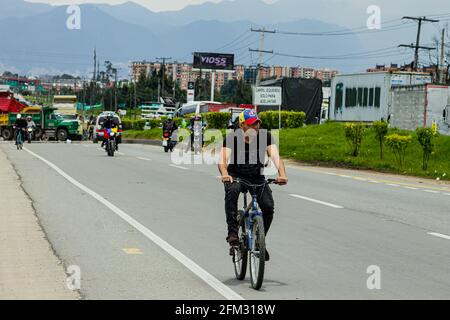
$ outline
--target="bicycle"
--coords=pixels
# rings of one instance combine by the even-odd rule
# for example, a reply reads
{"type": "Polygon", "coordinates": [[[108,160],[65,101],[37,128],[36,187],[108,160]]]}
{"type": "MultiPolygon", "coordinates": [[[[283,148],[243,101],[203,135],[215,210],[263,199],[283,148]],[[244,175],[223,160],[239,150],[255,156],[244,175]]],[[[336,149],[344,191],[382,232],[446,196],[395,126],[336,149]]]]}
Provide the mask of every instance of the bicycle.
{"type": "Polygon", "coordinates": [[[17,150],[22,150],[24,142],[24,136],[23,138],[24,133],[24,129],[18,129],[16,137],[16,142],[17,150]]]}
{"type": "Polygon", "coordinates": [[[250,278],[253,289],[258,290],[261,288],[264,278],[265,264],[265,236],[264,223],[262,213],[258,206],[256,190],[259,187],[264,187],[270,184],[276,184],[276,179],[268,179],[263,184],[255,185],[238,178],[235,183],[240,183],[247,187],[243,197],[244,201],[244,210],[239,210],[237,216],[239,245],[230,248],[230,254],[233,258],[234,270],[237,279],[241,281],[245,279],[248,261],[249,259],[250,278]],[[248,205],[247,195],[250,192],[252,199],[248,205]]]}

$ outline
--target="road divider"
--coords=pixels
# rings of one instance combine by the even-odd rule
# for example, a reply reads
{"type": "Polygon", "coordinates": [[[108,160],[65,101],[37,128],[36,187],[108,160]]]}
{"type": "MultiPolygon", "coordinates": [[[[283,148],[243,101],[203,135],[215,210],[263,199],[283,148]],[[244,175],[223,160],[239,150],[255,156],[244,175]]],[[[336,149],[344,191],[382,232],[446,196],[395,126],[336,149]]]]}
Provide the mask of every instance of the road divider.
{"type": "Polygon", "coordinates": [[[296,198],[308,201],[319,204],[327,206],[332,208],[339,209],[344,209],[344,207],[326,202],[303,196],[294,194],[290,194],[290,196],[296,198]]]}
{"type": "Polygon", "coordinates": [[[24,150],[34,157],[40,160],[54,170],[69,182],[95,199],[108,208],[117,215],[166,252],[178,261],[226,299],[231,300],[244,300],[244,298],[225,285],[193,261],[160,237],[126,213],[107,200],[102,196],[79,182],[73,178],[61,169],[51,162],[24,147],[24,150]]]}

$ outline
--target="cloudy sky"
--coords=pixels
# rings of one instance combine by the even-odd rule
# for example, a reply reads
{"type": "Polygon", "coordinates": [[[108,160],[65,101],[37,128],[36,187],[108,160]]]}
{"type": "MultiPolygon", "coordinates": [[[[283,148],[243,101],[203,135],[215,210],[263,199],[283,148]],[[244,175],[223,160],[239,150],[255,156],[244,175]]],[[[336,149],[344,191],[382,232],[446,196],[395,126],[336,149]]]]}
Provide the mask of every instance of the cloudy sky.
{"type": "MultiPolygon", "coordinates": [[[[144,6],[145,6],[154,11],[173,10],[178,10],[188,5],[196,4],[200,4],[206,2],[220,2],[223,0],[132,0],[132,1],[144,6]]],[[[53,4],[63,4],[96,3],[101,3],[118,4],[123,3],[129,0],[26,0],[29,2],[37,2],[53,4]]],[[[267,3],[271,3],[276,2],[276,0],[262,0],[267,3]]]]}

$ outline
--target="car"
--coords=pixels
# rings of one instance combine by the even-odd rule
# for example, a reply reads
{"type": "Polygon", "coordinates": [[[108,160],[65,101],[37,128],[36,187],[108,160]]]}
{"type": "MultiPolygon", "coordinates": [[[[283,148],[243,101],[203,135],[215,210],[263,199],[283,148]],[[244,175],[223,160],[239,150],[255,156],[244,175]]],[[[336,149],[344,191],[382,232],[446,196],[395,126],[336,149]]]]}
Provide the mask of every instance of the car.
{"type": "MultiPolygon", "coordinates": [[[[93,134],[93,141],[94,143],[98,143],[103,137],[103,132],[101,131],[104,121],[105,121],[108,114],[113,114],[113,118],[115,123],[118,127],[121,132],[122,128],[122,123],[120,118],[116,113],[112,112],[104,112],[99,115],[98,115],[96,119],[96,123],[93,134]]],[[[121,136],[119,136],[118,139],[118,143],[121,143],[121,136]]]]}

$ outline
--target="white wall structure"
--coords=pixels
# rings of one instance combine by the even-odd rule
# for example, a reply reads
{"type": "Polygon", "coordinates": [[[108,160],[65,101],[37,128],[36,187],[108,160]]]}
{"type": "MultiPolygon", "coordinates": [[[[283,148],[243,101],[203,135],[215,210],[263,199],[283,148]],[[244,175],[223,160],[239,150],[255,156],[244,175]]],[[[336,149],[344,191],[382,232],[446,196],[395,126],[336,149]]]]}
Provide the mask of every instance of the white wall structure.
{"type": "Polygon", "coordinates": [[[392,101],[391,116],[390,123],[392,127],[408,130],[414,130],[421,127],[426,127],[431,128],[435,122],[438,130],[441,134],[450,135],[450,121],[449,117],[450,105],[450,91],[449,86],[429,85],[403,86],[395,87],[391,89],[392,101]]]}
{"type": "Polygon", "coordinates": [[[339,74],[332,80],[331,93],[330,119],[338,121],[353,122],[359,121],[364,122],[371,122],[383,119],[387,119],[391,113],[391,88],[397,86],[424,84],[431,83],[432,79],[431,76],[425,73],[403,72],[367,72],[369,73],[346,74],[339,74]]]}

